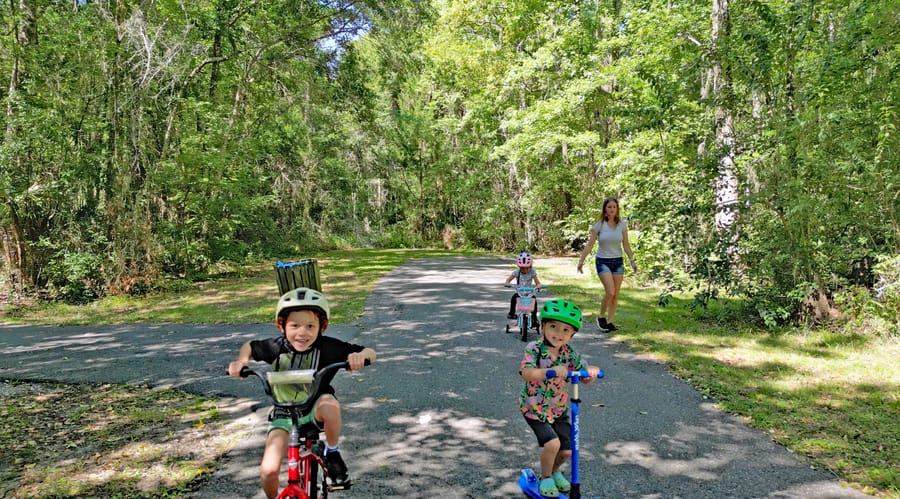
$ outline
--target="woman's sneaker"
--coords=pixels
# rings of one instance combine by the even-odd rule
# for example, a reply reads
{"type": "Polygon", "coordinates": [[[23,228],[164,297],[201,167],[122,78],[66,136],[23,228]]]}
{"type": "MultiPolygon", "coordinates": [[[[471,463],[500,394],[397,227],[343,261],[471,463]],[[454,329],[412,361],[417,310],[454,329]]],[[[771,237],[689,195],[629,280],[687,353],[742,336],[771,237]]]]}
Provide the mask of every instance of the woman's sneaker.
{"type": "Polygon", "coordinates": [[[347,467],[340,454],[337,450],[327,452],[324,457],[324,462],[331,485],[334,488],[348,488],[350,484],[350,481],[347,467]]]}
{"type": "Polygon", "coordinates": [[[619,328],[614,324],[610,322],[606,324],[608,333],[609,332],[613,332],[618,330],[619,328]]]}
{"type": "Polygon", "coordinates": [[[609,325],[604,317],[598,317],[597,320],[597,324],[601,332],[605,332],[610,330],[609,325]]]}

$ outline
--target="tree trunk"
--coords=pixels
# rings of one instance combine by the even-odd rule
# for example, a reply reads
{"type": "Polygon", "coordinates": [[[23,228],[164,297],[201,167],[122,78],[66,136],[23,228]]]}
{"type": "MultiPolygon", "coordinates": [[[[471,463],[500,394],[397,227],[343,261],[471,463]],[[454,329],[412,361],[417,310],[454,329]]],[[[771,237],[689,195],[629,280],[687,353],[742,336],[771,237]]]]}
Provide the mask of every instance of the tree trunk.
{"type": "Polygon", "coordinates": [[[730,107],[730,76],[721,49],[727,39],[729,27],[729,0],[712,0],[712,41],[715,53],[709,77],[712,95],[715,102],[715,150],[718,157],[717,177],[715,182],[716,198],[716,210],[715,219],[716,227],[728,237],[730,250],[735,250],[736,236],[733,228],[738,208],[738,181],[735,169],[735,149],[736,143],[733,116],[730,107]]]}
{"type": "MultiPolygon", "coordinates": [[[[15,126],[16,111],[15,104],[20,86],[22,67],[21,50],[35,41],[37,35],[36,16],[25,0],[19,0],[18,7],[21,15],[15,29],[14,44],[18,46],[14,53],[9,79],[6,110],[7,122],[4,138],[5,144],[11,144],[18,140],[18,131],[15,126]]],[[[5,267],[8,271],[9,280],[17,292],[23,291],[30,283],[25,281],[31,276],[27,269],[27,250],[22,226],[18,215],[19,207],[14,195],[3,200],[9,207],[9,220],[3,230],[3,257],[5,267]]],[[[21,172],[22,157],[17,153],[8,160],[15,171],[21,172]]]]}

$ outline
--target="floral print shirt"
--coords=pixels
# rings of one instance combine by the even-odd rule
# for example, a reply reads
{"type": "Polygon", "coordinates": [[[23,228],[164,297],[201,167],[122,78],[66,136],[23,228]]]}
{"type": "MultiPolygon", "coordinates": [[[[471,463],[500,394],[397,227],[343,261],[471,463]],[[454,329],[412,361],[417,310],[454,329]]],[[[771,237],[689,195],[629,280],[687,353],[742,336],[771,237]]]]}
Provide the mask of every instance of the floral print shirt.
{"type": "MultiPolygon", "coordinates": [[[[520,397],[520,411],[528,418],[545,422],[552,423],[566,412],[569,395],[567,381],[563,376],[539,381],[526,382],[520,397]]],[[[580,370],[584,368],[580,355],[569,344],[561,346],[557,358],[551,360],[548,349],[542,340],[529,343],[526,348],[525,353],[520,365],[520,369],[531,368],[547,369],[552,367],[564,365],[570,370],[580,370]]]]}

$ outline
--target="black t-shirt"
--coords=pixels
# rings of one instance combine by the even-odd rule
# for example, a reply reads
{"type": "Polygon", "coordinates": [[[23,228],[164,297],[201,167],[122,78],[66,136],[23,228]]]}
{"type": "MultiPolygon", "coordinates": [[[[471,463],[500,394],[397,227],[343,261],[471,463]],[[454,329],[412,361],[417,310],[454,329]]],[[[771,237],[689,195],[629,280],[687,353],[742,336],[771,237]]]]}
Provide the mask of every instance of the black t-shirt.
{"type": "MultiPolygon", "coordinates": [[[[300,369],[312,369],[317,371],[331,364],[346,361],[349,354],[363,351],[365,347],[361,345],[349,343],[336,338],[320,335],[307,351],[297,353],[290,345],[284,335],[266,340],[254,340],[250,342],[251,352],[251,358],[256,361],[266,362],[272,365],[273,371],[280,371],[300,369]]],[[[330,385],[324,388],[323,393],[334,394],[334,389],[330,385]]]]}

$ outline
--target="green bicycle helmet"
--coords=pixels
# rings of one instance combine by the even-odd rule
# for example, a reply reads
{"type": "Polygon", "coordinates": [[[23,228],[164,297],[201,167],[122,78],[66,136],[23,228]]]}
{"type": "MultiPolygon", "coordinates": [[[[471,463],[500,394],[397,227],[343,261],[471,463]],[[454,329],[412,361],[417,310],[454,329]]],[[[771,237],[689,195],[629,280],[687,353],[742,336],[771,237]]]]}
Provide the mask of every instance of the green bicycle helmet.
{"type": "Polygon", "coordinates": [[[545,302],[542,308],[540,316],[541,321],[548,320],[557,320],[573,327],[576,332],[582,327],[582,312],[579,306],[569,301],[562,299],[555,299],[545,302]]]}
{"type": "Polygon", "coordinates": [[[324,319],[328,320],[330,313],[330,308],[326,297],[320,292],[314,289],[306,288],[297,288],[282,295],[277,304],[275,316],[276,322],[284,310],[313,310],[324,314],[324,319]]]}

